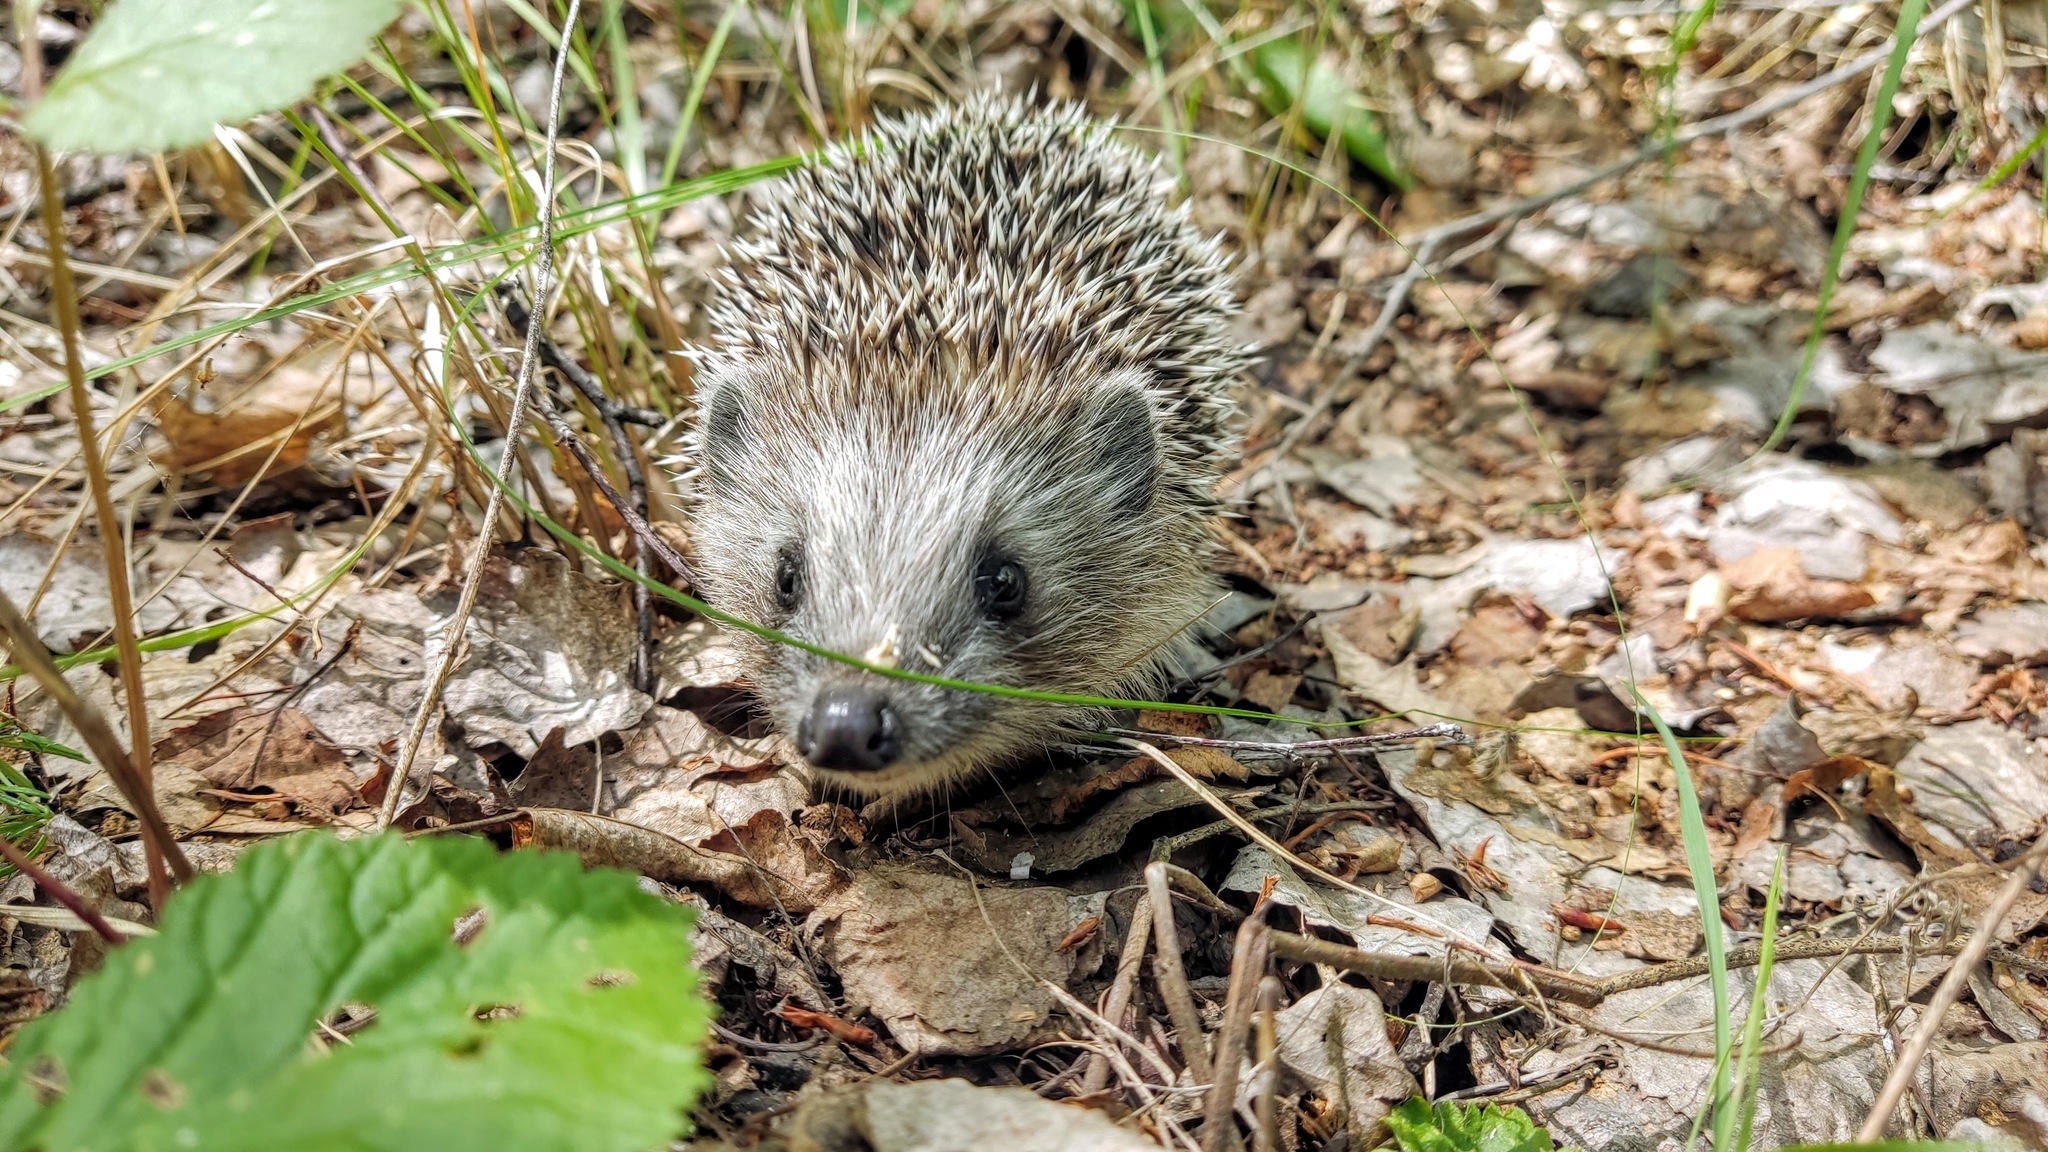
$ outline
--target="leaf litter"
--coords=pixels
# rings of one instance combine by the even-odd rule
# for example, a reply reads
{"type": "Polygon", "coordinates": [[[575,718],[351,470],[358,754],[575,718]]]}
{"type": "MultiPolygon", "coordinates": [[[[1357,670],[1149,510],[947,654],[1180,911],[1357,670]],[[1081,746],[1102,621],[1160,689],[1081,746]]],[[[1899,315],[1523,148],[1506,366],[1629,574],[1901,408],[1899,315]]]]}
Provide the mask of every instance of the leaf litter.
{"type": "MultiPolygon", "coordinates": [[[[698,962],[722,1010],[700,1122],[707,1148],[790,1112],[784,1147],[852,1125],[869,1147],[1189,1147],[1224,1123],[1284,1149],[1369,1144],[1404,1098],[1515,1101],[1565,1145],[1676,1149],[1706,1101],[1713,1001],[1697,973],[1576,1003],[1529,992],[1665,972],[1702,951],[1674,773],[1635,693],[1684,737],[1730,939],[1751,944],[1781,855],[1788,938],[1844,950],[1779,962],[1765,996],[1758,1145],[1851,1138],[1950,959],[2048,817],[2048,555],[2048,299],[2040,294],[2039,157],[1997,187],[1977,183],[2034,134],[2039,72],[1998,70],[2018,100],[1990,97],[1982,57],[1943,53],[1975,16],[1925,32],[1785,449],[1739,468],[1790,398],[1862,116],[1860,84],[1837,85],[1586,188],[1568,189],[1655,137],[1670,16],[1543,5],[1506,20],[1489,5],[1350,5],[1307,79],[1313,104],[1352,84],[1373,99],[1292,114],[1214,58],[1168,70],[1208,133],[1297,155],[1413,237],[1497,210],[1430,252],[1436,280],[1401,281],[1408,258],[1336,196],[1231,146],[1187,140],[1180,173],[1197,221],[1246,255],[1244,338],[1262,348],[1223,561],[1234,591],[1181,698],[1282,714],[1297,723],[1139,715],[1134,724],[1267,845],[1147,757],[1082,744],[961,795],[890,809],[816,793],[750,704],[719,631],[660,608],[508,517],[464,635],[446,633],[501,434],[504,393],[423,353],[454,345],[473,365],[518,333],[484,308],[479,329],[450,331],[436,290],[415,277],[94,380],[132,541],[152,726],[158,803],[201,868],[224,869],[244,846],[305,826],[371,829],[431,666],[462,645],[423,756],[435,782],[398,823],[572,850],[698,908],[698,962]],[[1472,738],[1289,750],[1371,716],[1404,728],[1454,720],[1472,738]],[[1367,956],[1360,970],[1262,956],[1256,935],[1302,933],[1367,956]],[[1170,862],[1177,954],[1159,956],[1143,865],[1170,862]],[[1461,962],[1540,974],[1532,985],[1442,979],[1461,962]],[[1218,1105],[1193,1068],[1228,1058],[1237,1088],[1218,1105]],[[1428,961],[1442,972],[1378,974],[1371,958],[1428,961]],[[1416,184],[1387,197],[1370,171],[1416,184]]],[[[1086,98],[1143,126],[1161,115],[1139,30],[1114,9],[908,5],[888,28],[806,37],[774,12],[745,15],[682,143],[682,175],[710,174],[808,148],[807,118],[841,127],[923,85],[954,92],[963,76],[1086,98]],[[868,55],[842,108],[806,69],[841,75],[848,45],[868,55]],[[793,92],[765,79],[786,48],[802,65],[793,92]]],[[[389,231],[354,197],[286,199],[273,248],[235,231],[263,210],[229,152],[295,142],[274,119],[258,135],[188,153],[169,202],[146,162],[65,165],[74,258],[110,269],[86,294],[88,363],[198,330],[216,304],[261,308],[310,270],[373,267],[389,231]]],[[[48,331],[40,233],[0,237],[8,310],[0,362],[0,585],[60,656],[110,644],[106,568],[82,514],[77,442],[61,400],[15,401],[56,380],[48,331]]],[[[623,402],[680,412],[709,269],[757,200],[752,188],[673,206],[644,233],[611,221],[564,244],[570,296],[549,334],[623,402]]],[[[1993,957],[1945,1019],[1896,1133],[2027,1141],[2048,1130],[2048,900],[2036,885],[1992,931],[1993,957]]],[[[1711,19],[1669,93],[1682,127],[1744,110],[1849,63],[1889,34],[1879,19],[1745,9],[1711,19]]],[[[21,757],[58,807],[42,850],[50,871],[124,924],[150,921],[134,813],[92,763],[21,757]]],[[[482,234],[441,198],[501,179],[482,152],[399,135],[369,154],[370,184],[414,234],[443,245],[482,234]]],[[[57,1006],[102,945],[43,916],[45,899],[17,877],[1,888],[9,1022],[57,1006]]],[[[532,447],[514,462],[522,493],[594,545],[631,560],[641,547],[574,459],[532,447]]],[[[705,29],[633,4],[645,140],[666,139],[705,29]]],[[[543,46],[510,5],[478,7],[531,111],[543,46]]],[[[672,452],[667,429],[627,442],[563,395],[622,492],[622,456],[672,452]]],[[[5,707],[41,736],[83,746],[43,696],[15,680],[5,707]]],[[[612,165],[629,155],[585,93],[572,99],[578,144],[612,165]]],[[[67,676],[126,735],[117,683],[93,657],[67,676]]],[[[684,546],[689,518],[657,471],[640,498],[684,546]]],[[[494,255],[449,269],[465,293],[507,268],[494,255]]],[[[2009,48],[2038,54],[2046,37],[2007,6],[2009,48]]],[[[389,123],[335,99],[329,112],[374,135],[389,123]]],[[[1740,1019],[1754,971],[1737,967],[1728,986],[1740,1019]]],[[[1171,55],[1212,33],[1167,28],[1171,55]]]]}

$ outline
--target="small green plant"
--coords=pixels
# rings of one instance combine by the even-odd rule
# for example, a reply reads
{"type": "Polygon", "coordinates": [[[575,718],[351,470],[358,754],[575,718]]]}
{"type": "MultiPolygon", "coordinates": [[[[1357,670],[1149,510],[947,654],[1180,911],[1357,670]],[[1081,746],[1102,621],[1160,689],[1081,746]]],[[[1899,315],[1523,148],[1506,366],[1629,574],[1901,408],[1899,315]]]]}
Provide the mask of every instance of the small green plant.
{"type": "Polygon", "coordinates": [[[695,991],[687,910],[646,893],[624,872],[585,869],[567,853],[499,853],[484,841],[453,837],[411,841],[390,834],[345,841],[310,832],[250,849],[230,873],[201,877],[171,901],[157,936],[128,942],[75,988],[68,1006],[23,1028],[0,1080],[0,1149],[564,1149],[638,1152],[677,1137],[705,1077],[698,1059],[711,1010],[695,991]],[[350,1006],[374,1010],[374,1020],[345,1038],[327,1025],[350,1006]]]}
{"type": "MultiPolygon", "coordinates": [[[[52,815],[48,794],[32,782],[15,764],[0,759],[0,835],[32,854],[40,845],[40,833],[52,815]]],[[[83,761],[85,756],[72,748],[22,728],[14,717],[0,711],[0,749],[42,757],[55,757],[83,761]]],[[[0,863],[0,876],[11,875],[14,869],[0,863]]]]}
{"type": "Polygon", "coordinates": [[[1414,186],[1411,178],[1389,155],[1386,137],[1377,115],[1364,105],[1362,96],[1353,89],[1335,67],[1311,56],[1305,40],[1298,36],[1273,40],[1259,46],[1253,53],[1254,68],[1261,82],[1260,101],[1270,114],[1280,115],[1299,104],[1303,126],[1317,137],[1327,139],[1334,133],[1353,159],[1397,189],[1406,190],[1414,186]]]}
{"type": "Polygon", "coordinates": [[[1302,33],[1263,39],[1251,45],[1232,43],[1203,0],[1125,0],[1126,29],[1143,44],[1161,108],[1161,125],[1171,136],[1175,149],[1185,147],[1164,81],[1163,45],[1200,36],[1210,40],[1238,83],[1254,94],[1268,114],[1278,117],[1299,113],[1300,128],[1325,141],[1334,136],[1350,157],[1394,189],[1412,189],[1414,179],[1389,151],[1385,129],[1366,96],[1348,82],[1342,70],[1316,54],[1320,37],[1302,33]]]}
{"type": "Polygon", "coordinates": [[[1388,1125],[1401,1152],[1550,1152],[1555,1147],[1549,1134],[1518,1108],[1493,1105],[1469,1107],[1452,1102],[1440,1102],[1433,1107],[1418,1096],[1403,1103],[1389,1116],[1388,1125]]]}

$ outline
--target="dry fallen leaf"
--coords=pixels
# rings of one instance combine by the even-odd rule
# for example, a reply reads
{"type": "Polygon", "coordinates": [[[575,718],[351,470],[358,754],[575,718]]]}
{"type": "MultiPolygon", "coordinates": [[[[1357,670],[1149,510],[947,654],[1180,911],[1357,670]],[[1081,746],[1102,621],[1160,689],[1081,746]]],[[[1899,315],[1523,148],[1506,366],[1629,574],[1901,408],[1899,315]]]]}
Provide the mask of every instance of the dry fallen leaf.
{"type": "Polygon", "coordinates": [[[1825,799],[1835,794],[1846,781],[1870,770],[1874,766],[1868,761],[1854,755],[1837,755],[1809,768],[1802,769],[1789,775],[1783,784],[1782,799],[1787,803],[1808,792],[1825,799]]]}
{"type": "Polygon", "coordinates": [[[337,359],[324,350],[291,362],[276,364],[246,383],[222,377],[193,388],[189,397],[170,396],[152,414],[167,445],[156,459],[168,470],[204,472],[213,483],[231,488],[242,485],[260,473],[275,478],[303,465],[316,438],[341,424],[344,402],[359,405],[371,401],[388,386],[388,376],[364,356],[337,359]]]}
{"type": "MultiPolygon", "coordinates": [[[[216,713],[186,727],[168,732],[153,748],[157,763],[190,769],[215,786],[247,800],[252,794],[270,794],[291,803],[300,817],[319,819],[341,813],[358,802],[357,781],[349,770],[345,753],[327,740],[304,713],[289,707],[275,710],[244,707],[216,713]]],[[[273,810],[277,819],[285,813],[273,810]]]]}
{"type": "Polygon", "coordinates": [[[1761,623],[1783,622],[1801,619],[1841,617],[1876,604],[1875,596],[1861,585],[1844,581],[1814,579],[1805,573],[1797,552],[1788,548],[1764,548],[1721,566],[1721,572],[1735,590],[1729,601],[1729,614],[1739,619],[1761,623]]]}

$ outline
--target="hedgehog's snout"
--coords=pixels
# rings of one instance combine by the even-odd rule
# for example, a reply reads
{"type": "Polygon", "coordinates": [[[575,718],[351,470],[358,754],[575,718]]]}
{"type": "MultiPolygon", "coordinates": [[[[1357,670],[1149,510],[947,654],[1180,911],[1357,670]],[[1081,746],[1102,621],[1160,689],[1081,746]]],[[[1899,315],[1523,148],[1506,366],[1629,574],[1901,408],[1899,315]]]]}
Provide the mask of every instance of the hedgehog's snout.
{"type": "Polygon", "coordinates": [[[901,752],[900,725],[887,697],[876,689],[859,686],[838,686],[820,690],[808,714],[799,722],[796,734],[797,751],[816,768],[855,772],[875,772],[894,764],[901,752]]]}

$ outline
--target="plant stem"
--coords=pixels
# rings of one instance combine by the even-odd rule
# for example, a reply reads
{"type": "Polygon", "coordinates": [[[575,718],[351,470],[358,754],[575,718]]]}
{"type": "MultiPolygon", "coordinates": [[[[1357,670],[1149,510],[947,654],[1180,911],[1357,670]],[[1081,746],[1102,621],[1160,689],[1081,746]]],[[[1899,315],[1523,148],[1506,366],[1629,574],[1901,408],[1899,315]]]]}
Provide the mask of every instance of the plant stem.
{"type": "MultiPolygon", "coordinates": [[[[56,175],[47,150],[39,144],[33,146],[41,185],[41,213],[50,267],[50,293],[53,312],[62,340],[69,397],[78,431],[89,491],[94,506],[106,572],[120,675],[130,731],[131,761],[145,793],[152,787],[150,726],[136,631],[124,534],[112,500],[106,465],[92,417],[92,404],[78,347],[79,312],[63,231],[63,206],[56,175]]],[[[160,909],[168,892],[168,880],[160,851],[145,852],[151,903],[160,909]]]]}
{"type": "Polygon", "coordinates": [[[4,633],[13,649],[14,659],[47,690],[74,726],[140,820],[146,856],[161,868],[165,861],[180,883],[190,880],[194,870],[174,840],[156,802],[155,795],[99,710],[77,694],[56,666],[25,617],[6,595],[0,592],[0,633],[4,633]]]}
{"type": "Polygon", "coordinates": [[[47,894],[70,911],[109,944],[119,945],[124,939],[101,914],[74,891],[30,860],[22,850],[4,837],[0,837],[0,857],[32,881],[47,894]]]}

